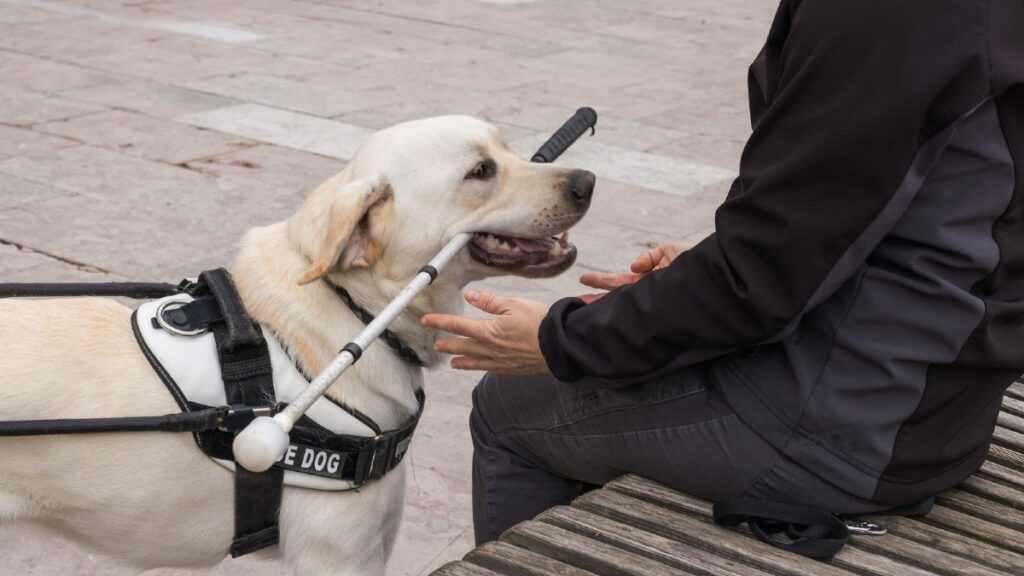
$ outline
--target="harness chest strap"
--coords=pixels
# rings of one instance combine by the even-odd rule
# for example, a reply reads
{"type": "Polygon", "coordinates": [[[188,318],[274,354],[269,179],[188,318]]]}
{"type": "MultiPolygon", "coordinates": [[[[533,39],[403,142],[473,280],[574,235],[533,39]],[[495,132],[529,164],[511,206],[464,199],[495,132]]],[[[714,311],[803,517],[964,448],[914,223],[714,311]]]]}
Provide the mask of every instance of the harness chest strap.
{"type": "MultiPolygon", "coordinates": [[[[315,476],[327,480],[346,483],[349,488],[357,488],[370,481],[379,479],[401,463],[407,451],[425,404],[425,397],[422,392],[417,395],[419,404],[417,412],[397,429],[384,431],[375,436],[355,436],[334,434],[306,416],[297,423],[290,436],[290,444],[282,459],[275,464],[275,468],[308,476],[315,476]]],[[[220,430],[202,434],[201,449],[213,459],[230,462],[233,456],[232,451],[233,433],[220,430]]],[[[244,423],[231,428],[238,429],[244,428],[244,423]]],[[[203,409],[203,405],[194,405],[195,409],[203,409]]],[[[281,409],[284,405],[278,404],[275,409],[281,409]]]]}
{"type": "MultiPolygon", "coordinates": [[[[228,273],[224,268],[201,273],[194,293],[212,295],[222,313],[222,321],[208,324],[214,336],[226,396],[230,405],[257,406],[272,406],[276,403],[270,355],[260,327],[249,317],[228,273]]],[[[274,467],[262,473],[253,473],[240,466],[235,466],[235,533],[230,549],[233,558],[275,544],[279,541],[278,517],[283,490],[283,469],[274,467]]]]}

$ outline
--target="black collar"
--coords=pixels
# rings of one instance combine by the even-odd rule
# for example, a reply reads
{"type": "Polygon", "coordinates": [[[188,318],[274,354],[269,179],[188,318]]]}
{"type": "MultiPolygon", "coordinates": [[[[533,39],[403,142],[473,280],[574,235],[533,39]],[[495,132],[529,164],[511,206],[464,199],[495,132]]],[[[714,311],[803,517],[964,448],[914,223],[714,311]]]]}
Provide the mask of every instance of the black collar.
{"type": "MultiPolygon", "coordinates": [[[[406,344],[393,332],[385,328],[380,337],[388,346],[392,348],[401,359],[415,366],[424,367],[425,365],[414,350],[406,344]]],[[[369,324],[376,318],[370,312],[356,303],[345,288],[329,282],[328,283],[347,306],[364,324],[369,324]]]]}

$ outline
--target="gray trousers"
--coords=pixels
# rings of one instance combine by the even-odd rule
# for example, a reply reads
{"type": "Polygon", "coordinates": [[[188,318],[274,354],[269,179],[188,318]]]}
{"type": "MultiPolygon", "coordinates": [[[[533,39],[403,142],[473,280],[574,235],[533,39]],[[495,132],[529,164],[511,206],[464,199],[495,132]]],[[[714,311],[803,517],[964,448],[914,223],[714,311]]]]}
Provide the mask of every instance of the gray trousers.
{"type": "Polygon", "coordinates": [[[742,422],[707,383],[704,370],[698,367],[645,383],[621,388],[606,388],[588,380],[567,384],[548,376],[507,377],[487,374],[474,391],[470,424],[473,443],[473,514],[477,545],[497,538],[504,530],[553,506],[566,504],[592,486],[603,484],[626,472],[639,474],[690,494],[714,501],[744,496],[792,502],[838,512],[868,512],[883,508],[840,490],[793,463],[742,422]]]}

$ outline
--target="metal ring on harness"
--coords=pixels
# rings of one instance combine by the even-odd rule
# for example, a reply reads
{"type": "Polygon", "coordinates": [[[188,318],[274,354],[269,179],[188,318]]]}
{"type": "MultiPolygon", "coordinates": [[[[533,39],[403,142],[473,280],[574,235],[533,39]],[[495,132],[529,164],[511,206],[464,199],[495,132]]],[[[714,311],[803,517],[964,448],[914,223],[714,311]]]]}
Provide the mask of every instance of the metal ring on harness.
{"type": "Polygon", "coordinates": [[[204,327],[188,330],[177,327],[167,321],[164,316],[164,312],[169,309],[174,310],[181,308],[191,302],[191,298],[185,294],[181,299],[177,299],[169,298],[163,301],[158,307],[155,314],[155,319],[161,328],[171,333],[183,336],[198,336],[208,331],[208,327],[204,327]],[[169,307],[176,304],[179,306],[173,308],[169,307]]]}

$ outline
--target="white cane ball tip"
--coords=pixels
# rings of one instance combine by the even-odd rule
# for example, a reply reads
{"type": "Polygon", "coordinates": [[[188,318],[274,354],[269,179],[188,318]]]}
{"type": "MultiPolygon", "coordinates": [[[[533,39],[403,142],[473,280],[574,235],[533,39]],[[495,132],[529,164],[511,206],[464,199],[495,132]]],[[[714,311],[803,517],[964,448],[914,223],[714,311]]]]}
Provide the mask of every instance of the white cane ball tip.
{"type": "Polygon", "coordinates": [[[248,470],[254,472],[262,472],[270,468],[285,452],[289,443],[288,437],[278,423],[269,417],[258,417],[237,435],[233,443],[233,451],[236,462],[248,470]]]}

